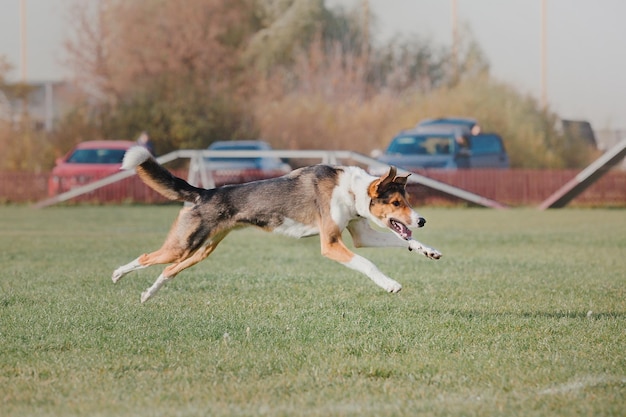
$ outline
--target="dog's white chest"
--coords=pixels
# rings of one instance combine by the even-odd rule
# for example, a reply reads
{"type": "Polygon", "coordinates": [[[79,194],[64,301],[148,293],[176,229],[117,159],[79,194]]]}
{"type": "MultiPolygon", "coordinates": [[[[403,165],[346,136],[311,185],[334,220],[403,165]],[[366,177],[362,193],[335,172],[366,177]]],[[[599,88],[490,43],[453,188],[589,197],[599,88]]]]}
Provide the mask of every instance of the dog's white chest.
{"type": "Polygon", "coordinates": [[[285,218],[281,225],[273,229],[273,232],[276,233],[292,237],[298,238],[316,235],[319,234],[319,230],[317,227],[297,222],[289,218],[285,218]]]}

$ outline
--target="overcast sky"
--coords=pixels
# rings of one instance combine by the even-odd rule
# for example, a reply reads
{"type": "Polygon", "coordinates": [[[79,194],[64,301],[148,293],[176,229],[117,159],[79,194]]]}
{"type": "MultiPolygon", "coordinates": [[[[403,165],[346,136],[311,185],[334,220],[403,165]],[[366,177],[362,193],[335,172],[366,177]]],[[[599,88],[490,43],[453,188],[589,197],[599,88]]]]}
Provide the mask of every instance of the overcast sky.
{"type": "MultiPolygon", "coordinates": [[[[549,106],[563,118],[586,119],[592,122],[595,129],[626,129],[626,0],[547,0],[547,90],[549,106]]],[[[540,98],[541,82],[540,36],[541,30],[541,0],[457,0],[458,23],[468,26],[489,60],[493,76],[516,87],[521,92],[540,98]]],[[[27,79],[31,81],[57,80],[68,74],[63,65],[62,41],[67,35],[67,9],[74,0],[26,0],[27,20],[27,79]]],[[[397,34],[426,37],[438,45],[450,46],[452,41],[451,0],[369,0],[372,13],[376,16],[374,35],[380,39],[386,39],[397,34]]],[[[20,75],[20,47],[19,0],[0,0],[0,55],[4,55],[15,68],[9,78],[16,81],[20,75]]],[[[348,7],[360,4],[362,0],[326,0],[329,6],[342,5],[348,7]]]]}

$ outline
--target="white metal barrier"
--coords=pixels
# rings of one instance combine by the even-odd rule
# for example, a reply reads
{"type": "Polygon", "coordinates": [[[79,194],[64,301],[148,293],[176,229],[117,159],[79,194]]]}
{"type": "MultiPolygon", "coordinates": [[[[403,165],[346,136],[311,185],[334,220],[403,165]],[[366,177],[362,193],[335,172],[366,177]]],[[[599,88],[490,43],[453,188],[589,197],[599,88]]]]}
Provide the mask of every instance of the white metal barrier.
{"type": "MultiPolygon", "coordinates": [[[[357,165],[368,168],[388,167],[388,165],[367,156],[350,151],[312,150],[281,150],[251,151],[239,150],[235,151],[199,150],[178,150],[156,158],[159,163],[166,164],[178,159],[190,159],[188,178],[187,181],[192,185],[205,188],[212,188],[216,186],[208,158],[228,158],[239,157],[246,158],[269,157],[309,160],[319,163],[335,165],[357,165]]],[[[440,182],[419,174],[412,173],[407,182],[423,185],[441,192],[481,206],[493,208],[507,208],[504,205],[495,201],[450,185],[440,182]]],[[[134,170],[120,172],[39,202],[34,205],[37,209],[63,202],[127,178],[135,174],[134,170]]],[[[398,168],[399,173],[404,175],[408,172],[398,168]]]]}
{"type": "Polygon", "coordinates": [[[621,141],[608,150],[584,169],[578,175],[555,192],[540,204],[539,208],[543,210],[551,208],[561,208],[566,205],[605,174],[613,167],[621,162],[626,156],[626,139],[622,139],[621,141]]]}

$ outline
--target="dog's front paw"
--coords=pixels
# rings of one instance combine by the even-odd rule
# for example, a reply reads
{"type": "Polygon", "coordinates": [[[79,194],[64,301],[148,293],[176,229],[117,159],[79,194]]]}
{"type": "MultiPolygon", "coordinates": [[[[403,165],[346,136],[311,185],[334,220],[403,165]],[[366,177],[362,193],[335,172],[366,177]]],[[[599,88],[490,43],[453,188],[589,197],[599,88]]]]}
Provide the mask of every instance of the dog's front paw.
{"type": "Polygon", "coordinates": [[[441,258],[442,254],[437,250],[433,248],[425,247],[423,253],[428,258],[437,260],[441,258]]]}
{"type": "Polygon", "coordinates": [[[400,283],[393,281],[391,282],[385,286],[385,290],[390,293],[397,293],[401,291],[402,290],[402,286],[400,283]]]}
{"type": "Polygon", "coordinates": [[[440,259],[442,255],[439,251],[433,248],[424,245],[412,239],[409,243],[409,251],[415,251],[424,255],[430,259],[440,259]]]}

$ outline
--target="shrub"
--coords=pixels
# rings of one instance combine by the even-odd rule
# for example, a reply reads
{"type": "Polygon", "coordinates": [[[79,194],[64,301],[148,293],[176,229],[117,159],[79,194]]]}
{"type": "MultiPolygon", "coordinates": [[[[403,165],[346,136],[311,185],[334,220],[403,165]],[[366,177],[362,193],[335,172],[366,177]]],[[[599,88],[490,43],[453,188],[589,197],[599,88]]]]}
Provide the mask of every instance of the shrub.
{"type": "Polygon", "coordinates": [[[367,154],[376,149],[385,148],[392,136],[400,130],[412,127],[421,119],[448,116],[468,116],[477,118],[485,131],[497,132],[502,136],[510,156],[512,168],[577,168],[586,166],[595,155],[589,148],[582,146],[566,146],[564,138],[556,129],[558,118],[555,114],[542,111],[538,103],[531,96],[524,96],[505,83],[498,82],[484,74],[464,81],[452,87],[441,87],[429,93],[413,92],[395,94],[387,92],[381,92],[357,99],[334,94],[332,90],[297,91],[278,98],[259,97],[255,103],[255,116],[261,135],[278,147],[305,149],[317,148],[348,149],[367,154]]]}

